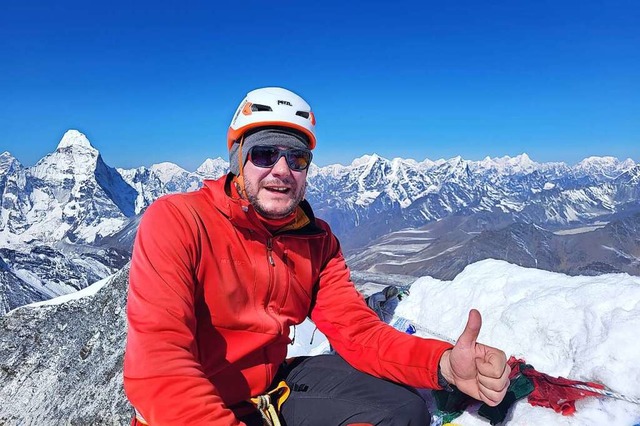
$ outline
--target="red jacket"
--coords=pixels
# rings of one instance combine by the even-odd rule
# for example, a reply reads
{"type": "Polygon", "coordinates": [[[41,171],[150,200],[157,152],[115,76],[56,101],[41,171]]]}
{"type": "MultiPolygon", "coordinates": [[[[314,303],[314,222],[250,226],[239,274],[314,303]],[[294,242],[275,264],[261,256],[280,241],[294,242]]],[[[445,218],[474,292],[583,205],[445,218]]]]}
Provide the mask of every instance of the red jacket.
{"type": "Polygon", "coordinates": [[[366,305],[352,283],[337,240],[325,222],[314,218],[306,201],[300,203],[312,222],[301,229],[274,235],[268,232],[248,201],[228,196],[229,177],[206,182],[200,191],[162,197],[148,208],[140,224],[132,257],[127,311],[129,328],[124,363],[124,387],[129,400],[152,426],[191,424],[240,425],[230,407],[266,390],[286,356],[290,326],[300,323],[309,315],[337,352],[356,368],[374,375],[419,387],[437,388],[437,364],[443,352],[452,346],[447,343],[410,336],[384,324],[366,305]]]}

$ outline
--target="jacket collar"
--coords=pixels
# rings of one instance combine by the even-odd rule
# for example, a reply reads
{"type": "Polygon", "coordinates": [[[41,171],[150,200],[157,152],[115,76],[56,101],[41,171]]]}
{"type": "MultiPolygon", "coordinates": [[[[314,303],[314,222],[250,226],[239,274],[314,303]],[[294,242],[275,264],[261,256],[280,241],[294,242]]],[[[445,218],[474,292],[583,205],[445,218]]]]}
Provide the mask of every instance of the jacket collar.
{"type": "MultiPolygon", "coordinates": [[[[208,189],[213,199],[214,206],[236,226],[254,230],[259,230],[264,233],[270,235],[270,233],[265,227],[250,202],[242,198],[232,196],[231,186],[234,175],[230,173],[215,180],[204,180],[204,187],[208,189]]],[[[305,199],[299,205],[309,219],[309,224],[299,229],[286,231],[283,233],[294,235],[308,235],[323,234],[326,232],[317,226],[315,216],[310,205],[305,199]]]]}

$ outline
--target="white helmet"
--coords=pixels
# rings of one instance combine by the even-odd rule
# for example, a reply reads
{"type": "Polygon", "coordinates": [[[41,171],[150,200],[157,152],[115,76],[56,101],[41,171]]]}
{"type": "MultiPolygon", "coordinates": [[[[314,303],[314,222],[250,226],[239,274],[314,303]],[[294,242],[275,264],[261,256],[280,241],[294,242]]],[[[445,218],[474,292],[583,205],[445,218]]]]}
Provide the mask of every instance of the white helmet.
{"type": "Polygon", "coordinates": [[[308,103],[298,95],[286,89],[277,87],[268,87],[254,90],[248,93],[235,112],[228,131],[228,149],[249,130],[260,127],[269,126],[281,126],[295,129],[306,135],[309,140],[309,148],[313,149],[317,143],[314,131],[315,125],[315,118],[308,103]]]}

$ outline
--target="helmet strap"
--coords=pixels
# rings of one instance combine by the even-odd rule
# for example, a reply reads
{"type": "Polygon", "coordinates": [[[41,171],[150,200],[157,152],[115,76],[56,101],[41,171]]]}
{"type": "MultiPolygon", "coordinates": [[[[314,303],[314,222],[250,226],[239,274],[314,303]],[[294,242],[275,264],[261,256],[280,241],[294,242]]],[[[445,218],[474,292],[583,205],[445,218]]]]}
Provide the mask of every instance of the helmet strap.
{"type": "Polygon", "coordinates": [[[236,178],[237,185],[241,196],[245,199],[249,199],[246,192],[243,174],[243,169],[244,163],[243,158],[242,151],[244,140],[244,133],[240,140],[238,150],[238,154],[239,172],[236,178]]]}

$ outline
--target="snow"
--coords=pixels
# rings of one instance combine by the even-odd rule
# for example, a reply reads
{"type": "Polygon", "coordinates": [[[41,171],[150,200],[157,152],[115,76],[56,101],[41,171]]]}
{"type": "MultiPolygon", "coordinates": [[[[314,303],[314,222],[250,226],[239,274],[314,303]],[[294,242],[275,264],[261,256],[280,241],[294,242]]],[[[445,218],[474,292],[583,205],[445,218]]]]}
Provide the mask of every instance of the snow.
{"type": "Polygon", "coordinates": [[[208,158],[196,169],[195,173],[201,175],[206,178],[214,179],[219,177],[226,173],[228,169],[228,162],[219,157],[215,159],[208,158]]]}
{"type": "Polygon", "coordinates": [[[369,165],[369,166],[373,164],[381,158],[382,157],[378,156],[375,152],[371,155],[364,155],[360,157],[353,160],[350,167],[354,168],[362,166],[369,165]]]}
{"type": "Polygon", "coordinates": [[[64,148],[75,146],[94,149],[84,134],[77,130],[71,129],[64,134],[62,138],[57,147],[58,150],[64,148]]]}
{"type": "Polygon", "coordinates": [[[358,191],[358,195],[356,201],[354,202],[358,205],[366,206],[372,203],[379,196],[381,192],[379,191],[369,191],[366,190],[362,191],[358,191]]]}
{"type": "Polygon", "coordinates": [[[514,157],[506,156],[499,158],[492,158],[487,156],[484,160],[472,163],[475,167],[479,167],[481,169],[491,169],[495,170],[500,174],[530,173],[540,165],[532,161],[526,153],[523,153],[514,157]]]}
{"type": "Polygon", "coordinates": [[[0,175],[6,174],[13,168],[20,168],[22,167],[18,160],[14,157],[7,151],[5,151],[0,154],[0,175]]]}
{"type": "MultiPolygon", "coordinates": [[[[638,334],[638,279],[623,275],[607,275],[599,277],[573,277],[522,268],[496,261],[472,265],[450,283],[425,277],[416,282],[411,297],[400,305],[405,315],[422,324],[435,324],[449,334],[458,329],[470,305],[483,309],[485,322],[482,338],[522,356],[542,371],[602,382],[616,389],[638,396],[638,369],[632,361],[640,359],[638,349],[628,342],[638,334]],[[429,317],[431,307],[454,305],[445,312],[435,312],[436,319],[429,317]],[[558,327],[571,323],[567,330],[558,327]],[[483,300],[490,293],[491,301],[483,300]]],[[[496,205],[504,211],[521,211],[527,204],[521,200],[518,186],[511,188],[509,178],[495,182],[496,174],[514,175],[541,170],[546,180],[533,188],[556,189],[555,199],[545,205],[550,218],[557,223],[578,222],[575,229],[558,231],[558,235],[593,231],[600,223],[585,222],[589,217],[616,210],[619,204],[617,188],[613,183],[566,191],[554,183],[556,178],[587,175],[607,182],[625,172],[630,172],[620,179],[629,188],[638,183],[640,168],[631,158],[621,162],[612,157],[591,157],[565,171],[562,163],[535,163],[525,154],[471,162],[458,157],[420,162],[395,158],[391,161],[374,154],[355,159],[349,166],[335,165],[319,168],[313,163],[309,175],[332,178],[343,188],[357,193],[349,198],[329,184],[341,203],[355,203],[358,207],[369,206],[377,199],[396,202],[403,208],[409,208],[422,197],[442,192],[443,212],[464,211],[475,185],[486,185],[487,196],[480,200],[480,207],[488,211],[496,205]],[[488,174],[475,173],[476,169],[491,170],[488,174]],[[457,192],[447,195],[452,182],[457,192]],[[468,179],[469,170],[475,178],[468,179]]],[[[104,166],[98,152],[78,130],[69,130],[62,138],[57,149],[27,171],[41,180],[27,192],[22,184],[18,193],[4,192],[5,201],[25,199],[24,220],[15,224],[15,230],[0,230],[0,246],[27,252],[31,243],[40,241],[59,242],[74,225],[74,235],[86,242],[94,241],[97,235],[109,235],[119,229],[126,219],[110,201],[113,194],[123,195],[124,186],[114,186],[107,195],[96,181],[97,165],[104,166]],[[88,212],[99,212],[94,222],[88,212]]],[[[218,166],[226,168],[226,161],[207,159],[193,174],[172,163],[155,164],[134,186],[138,192],[135,213],[141,211],[150,201],[167,192],[197,189],[204,174],[215,174],[218,166]],[[159,182],[172,185],[163,189],[159,182]]],[[[621,409],[617,402],[601,400],[585,405],[588,416],[570,424],[629,424],[640,421],[635,407],[621,409]],[[619,414],[625,410],[633,414],[630,418],[619,414]]],[[[17,268],[16,275],[26,283],[48,294],[59,294],[67,289],[51,282],[44,282],[33,271],[17,268]]],[[[408,244],[401,249],[391,241],[380,252],[392,258],[428,246],[428,240],[407,237],[408,244]]],[[[7,151],[0,155],[0,178],[22,167],[7,151]]],[[[523,417],[548,418],[520,403],[514,412],[523,412],[523,417]]],[[[416,211],[428,221],[438,217],[426,203],[416,211]]],[[[82,265],[104,274],[108,271],[96,261],[86,260],[82,265]]],[[[612,247],[605,247],[635,263],[636,257],[612,247]]],[[[547,424],[558,424],[566,420],[551,413],[547,424]]],[[[127,180],[134,178],[136,170],[119,170],[127,180]]],[[[365,211],[354,209],[357,220],[368,216],[365,211]]],[[[321,339],[316,332],[315,350],[320,350],[321,339]]],[[[9,178],[24,182],[26,174],[9,178]]],[[[461,424],[483,424],[464,419],[461,424]]],[[[9,209],[2,211],[5,224],[9,209]]],[[[142,176],[148,171],[144,168],[138,168],[142,176]]],[[[72,295],[81,298],[85,293],[79,292],[72,295]]],[[[424,233],[420,229],[405,232],[424,233]]]]}
{"type": "Polygon", "coordinates": [[[77,233],[78,236],[89,243],[93,243],[98,236],[105,236],[112,235],[119,231],[127,221],[125,218],[106,218],[101,220],[98,224],[84,229],[80,229],[77,233]]]}
{"type": "Polygon", "coordinates": [[[605,249],[613,252],[620,256],[633,262],[637,262],[640,261],[640,259],[630,254],[624,252],[620,250],[613,247],[602,245],[601,247],[605,249]]]}
{"type": "MultiPolygon", "coordinates": [[[[640,277],[623,274],[608,274],[595,277],[573,276],[517,266],[509,263],[490,259],[470,265],[452,281],[442,281],[429,277],[421,277],[412,284],[409,297],[400,302],[395,315],[408,319],[420,327],[418,334],[427,338],[426,329],[455,340],[464,328],[469,309],[476,308],[483,314],[483,324],[479,338],[480,342],[500,348],[510,355],[524,359],[539,371],[554,376],[561,376],[576,380],[598,382],[615,391],[634,398],[640,398],[640,345],[635,343],[640,327],[640,277]]],[[[517,402],[511,409],[505,425],[510,426],[537,425],[634,425],[640,422],[640,405],[615,399],[590,397],[577,403],[577,412],[572,416],[565,417],[547,408],[533,407],[524,399],[517,402]]],[[[317,330],[310,345],[308,330],[313,331],[313,325],[297,326],[296,339],[290,350],[295,354],[316,353],[327,345],[317,330]]],[[[487,426],[488,421],[470,412],[466,412],[453,423],[468,426],[487,426]]]]}
{"type": "Polygon", "coordinates": [[[591,232],[598,229],[603,228],[609,222],[598,222],[591,226],[587,226],[570,229],[567,229],[553,232],[556,235],[571,235],[584,233],[591,232]]]}
{"type": "Polygon", "coordinates": [[[152,165],[150,168],[160,179],[165,184],[171,180],[175,175],[185,175],[190,173],[184,169],[176,164],[169,162],[163,162],[156,164],[152,165]]]}
{"type": "Polygon", "coordinates": [[[329,344],[325,335],[320,332],[309,319],[301,324],[291,327],[289,338],[291,339],[291,343],[288,348],[287,357],[289,358],[298,356],[326,354],[330,349],[329,344]]]}
{"type": "Polygon", "coordinates": [[[621,162],[617,158],[610,156],[597,157],[593,156],[584,159],[574,166],[573,168],[578,175],[591,175],[595,177],[600,176],[609,179],[614,179],[632,168],[637,164],[629,158],[621,162]]]}
{"type": "Polygon", "coordinates": [[[22,306],[15,309],[22,309],[32,307],[42,306],[57,305],[73,300],[77,300],[85,297],[89,297],[94,295],[111,280],[113,276],[110,276],[98,281],[91,285],[85,288],[78,291],[53,298],[45,301],[37,302],[22,306]]]}

